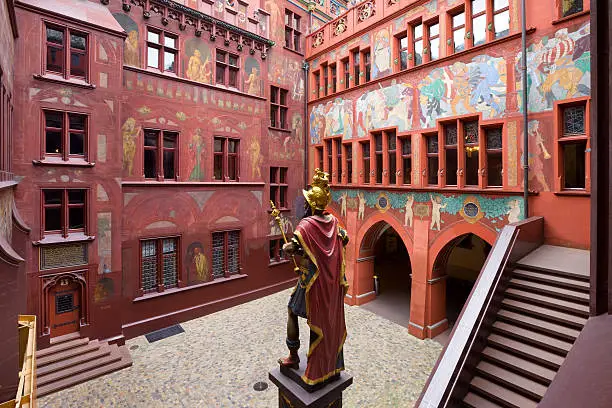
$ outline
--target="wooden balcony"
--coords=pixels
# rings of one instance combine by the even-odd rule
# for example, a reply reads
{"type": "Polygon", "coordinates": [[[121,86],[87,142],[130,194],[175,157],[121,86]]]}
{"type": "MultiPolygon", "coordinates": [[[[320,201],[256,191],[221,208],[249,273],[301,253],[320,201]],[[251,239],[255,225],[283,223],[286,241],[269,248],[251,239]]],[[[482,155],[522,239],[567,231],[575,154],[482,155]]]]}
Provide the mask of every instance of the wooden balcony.
{"type": "Polygon", "coordinates": [[[20,377],[18,389],[15,399],[0,403],[0,408],[32,408],[36,407],[36,398],[35,371],[36,363],[35,359],[36,347],[36,316],[32,315],[19,315],[18,320],[19,342],[19,359],[22,368],[19,374],[20,377]]]}

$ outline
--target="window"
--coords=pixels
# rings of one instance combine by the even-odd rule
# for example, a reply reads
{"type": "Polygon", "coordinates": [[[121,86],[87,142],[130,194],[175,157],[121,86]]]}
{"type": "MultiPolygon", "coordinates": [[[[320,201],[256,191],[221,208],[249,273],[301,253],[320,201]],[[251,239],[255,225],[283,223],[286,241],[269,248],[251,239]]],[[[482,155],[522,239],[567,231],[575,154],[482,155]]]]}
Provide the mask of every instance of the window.
{"type": "Polygon", "coordinates": [[[561,0],[561,17],[567,17],[573,14],[575,14],[583,11],[583,0],[561,0]]]}
{"type": "Polygon", "coordinates": [[[328,95],[329,87],[329,75],[328,68],[327,64],[321,64],[321,69],[323,73],[323,95],[327,96],[328,95]]]}
{"type": "Polygon", "coordinates": [[[404,34],[396,38],[400,66],[400,70],[404,70],[408,68],[408,38],[406,34],[404,34]]]}
{"type": "Polygon", "coordinates": [[[60,234],[65,237],[74,232],[85,232],[86,228],[87,213],[86,209],[87,201],[87,190],[83,189],[42,189],[43,213],[43,230],[45,234],[60,234]]]}
{"type": "Polygon", "coordinates": [[[317,147],[315,147],[316,154],[317,168],[322,169],[324,168],[323,163],[324,159],[322,158],[324,157],[323,152],[323,147],[321,146],[317,147]]]}
{"type": "Polygon", "coordinates": [[[473,45],[477,46],[485,43],[487,38],[487,23],[486,2],[489,0],[471,0],[472,29],[471,29],[473,41],[473,45]]]}
{"type": "Polygon", "coordinates": [[[214,167],[213,176],[214,180],[227,181],[239,181],[239,140],[225,137],[214,137],[214,167]]]}
{"type": "Polygon", "coordinates": [[[369,50],[368,50],[364,52],[363,53],[364,66],[365,78],[365,82],[369,82],[371,78],[371,54],[369,50]]]}
{"type": "Polygon", "coordinates": [[[212,270],[214,278],[224,277],[229,277],[230,274],[236,274],[240,272],[240,231],[226,231],[224,232],[214,232],[212,235],[212,270]]]}
{"type": "Polygon", "coordinates": [[[439,23],[436,21],[428,24],[428,33],[429,53],[429,57],[431,61],[439,59],[440,53],[439,23]]]}
{"type": "Polygon", "coordinates": [[[287,208],[287,197],[288,185],[287,174],[288,168],[284,167],[270,167],[270,200],[274,202],[275,206],[278,208],[287,208]]]}
{"type": "Polygon", "coordinates": [[[289,10],[285,10],[285,47],[291,49],[295,51],[300,52],[300,41],[301,37],[300,24],[301,17],[289,10]]]}
{"type": "Polygon", "coordinates": [[[466,28],[465,11],[461,9],[461,11],[451,16],[452,24],[453,52],[458,52],[462,51],[466,49],[465,39],[466,33],[466,28]]]}
{"type": "Polygon", "coordinates": [[[510,14],[508,0],[493,0],[493,24],[495,36],[496,39],[509,35],[510,25],[510,14]]]}
{"type": "Polygon", "coordinates": [[[331,75],[331,93],[336,93],[337,91],[337,69],[336,64],[331,64],[329,67],[331,75]]]}
{"type": "Polygon", "coordinates": [[[479,130],[478,121],[471,121],[463,123],[464,137],[465,161],[465,184],[468,186],[478,186],[479,162],[479,130]]]}
{"type": "Polygon", "coordinates": [[[412,28],[413,47],[413,56],[414,66],[420,65],[423,61],[424,44],[423,31],[423,23],[418,23],[410,27],[412,28]]]}
{"type": "Polygon", "coordinates": [[[438,134],[425,135],[426,147],[427,173],[427,185],[438,185],[438,134]]]}
{"type": "Polygon", "coordinates": [[[383,137],[381,133],[374,135],[375,156],[376,176],[376,183],[382,183],[383,174],[383,137]]]}
{"type": "Polygon", "coordinates": [[[313,71],[314,82],[314,86],[313,93],[315,93],[315,98],[320,98],[320,91],[321,83],[320,72],[318,71],[314,72],[313,71]]]}
{"type": "Polygon", "coordinates": [[[75,77],[87,80],[88,46],[88,39],[86,34],[68,28],[48,25],[46,27],[46,71],[62,75],[64,78],[75,77]]]}
{"type": "Polygon", "coordinates": [[[360,55],[359,50],[355,50],[357,51],[353,51],[353,73],[354,83],[355,85],[359,85],[361,72],[360,74],[360,55]]]}
{"type": "Polygon", "coordinates": [[[288,123],[287,118],[288,106],[287,102],[288,90],[287,90],[273,86],[271,86],[270,105],[270,126],[274,128],[288,129],[288,123]]]}
{"type": "Polygon", "coordinates": [[[216,62],[215,83],[218,85],[225,85],[234,88],[238,88],[238,74],[239,70],[238,65],[238,56],[221,50],[216,50],[216,62]]]}
{"type": "Polygon", "coordinates": [[[342,183],[342,177],[343,157],[342,140],[340,139],[334,139],[334,141],[336,149],[336,153],[337,177],[337,183],[342,183]]]}
{"type": "Polygon", "coordinates": [[[396,184],[397,178],[397,173],[396,175],[397,167],[397,159],[396,155],[397,151],[396,142],[396,136],[395,132],[387,132],[388,144],[388,149],[389,171],[389,184],[396,184]]]}
{"type": "Polygon", "coordinates": [[[502,127],[485,128],[486,158],[486,164],[487,186],[496,187],[501,187],[502,185],[503,166],[502,149],[503,146],[502,141],[502,127]]]}
{"type": "Polygon", "coordinates": [[[348,89],[350,86],[350,67],[349,58],[345,58],[345,59],[341,61],[343,67],[344,83],[344,89],[348,89]]]}
{"type": "Polygon", "coordinates": [[[275,239],[269,241],[269,264],[273,264],[283,262],[284,258],[282,249],[284,242],[282,239],[275,239]]]}
{"type": "Polygon", "coordinates": [[[348,184],[352,184],[352,144],[346,144],[342,146],[346,149],[344,151],[346,159],[347,171],[347,182],[348,184]]]}
{"type": "Polygon", "coordinates": [[[362,142],[361,145],[362,152],[363,170],[364,177],[363,178],[363,183],[365,184],[369,184],[370,180],[370,142],[362,142]]]}
{"type": "Polygon", "coordinates": [[[444,125],[445,151],[445,161],[446,185],[456,186],[457,184],[458,156],[457,147],[457,124],[455,123],[444,125]]]}
{"type": "Polygon", "coordinates": [[[580,104],[562,107],[562,132],[558,139],[559,143],[559,147],[561,186],[562,189],[586,189],[586,170],[587,162],[586,158],[587,146],[587,134],[586,123],[587,111],[585,102],[580,104]]]}
{"type": "Polygon", "coordinates": [[[155,68],[162,72],[171,72],[176,74],[178,71],[177,67],[178,61],[178,36],[160,30],[149,28],[147,35],[147,67],[155,68]]]}
{"type": "Polygon", "coordinates": [[[401,140],[402,156],[402,160],[403,176],[402,183],[407,185],[411,185],[412,162],[411,147],[411,137],[409,136],[401,140]]]}
{"type": "Polygon", "coordinates": [[[178,238],[164,238],[145,240],[141,240],[141,288],[144,293],[160,291],[178,286],[179,277],[178,273],[179,269],[178,260],[178,238]]]}
{"type": "Polygon", "coordinates": [[[146,179],[173,180],[177,179],[177,168],[176,163],[177,159],[178,133],[174,132],[149,129],[144,129],[144,175],[146,179]]]}
{"type": "Polygon", "coordinates": [[[333,157],[332,144],[332,140],[326,140],[325,142],[326,146],[327,158],[327,166],[326,172],[330,173],[331,174],[332,173],[333,165],[333,157]]]}
{"type": "Polygon", "coordinates": [[[87,115],[56,111],[50,111],[44,110],[44,151],[46,156],[59,157],[63,160],[67,160],[71,157],[85,158],[87,142],[87,115]]]}

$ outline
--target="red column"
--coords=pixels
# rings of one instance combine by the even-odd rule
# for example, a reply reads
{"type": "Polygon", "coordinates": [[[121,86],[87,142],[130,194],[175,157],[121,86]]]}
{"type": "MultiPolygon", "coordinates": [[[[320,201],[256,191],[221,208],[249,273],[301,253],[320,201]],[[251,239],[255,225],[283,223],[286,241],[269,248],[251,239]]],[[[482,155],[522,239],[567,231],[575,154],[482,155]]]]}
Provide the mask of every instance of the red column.
{"type": "Polygon", "coordinates": [[[412,264],[412,280],[411,293],[410,320],[408,329],[409,333],[421,339],[426,337],[425,327],[427,324],[426,318],[427,278],[428,274],[429,220],[424,220],[415,217],[413,221],[414,233],[413,253],[411,258],[412,264]]]}

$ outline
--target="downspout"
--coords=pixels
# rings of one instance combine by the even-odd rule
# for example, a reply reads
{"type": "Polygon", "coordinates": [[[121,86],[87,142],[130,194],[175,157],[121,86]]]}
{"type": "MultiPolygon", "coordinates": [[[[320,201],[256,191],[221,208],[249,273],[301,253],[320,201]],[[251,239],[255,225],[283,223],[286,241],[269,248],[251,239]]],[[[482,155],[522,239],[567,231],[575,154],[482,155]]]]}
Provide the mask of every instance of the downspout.
{"type": "Polygon", "coordinates": [[[522,18],[522,62],[521,66],[522,74],[522,89],[523,123],[524,126],[523,131],[523,166],[524,188],[523,194],[524,196],[524,217],[526,220],[529,216],[528,206],[529,174],[528,157],[529,153],[528,138],[528,105],[527,58],[526,35],[526,0],[521,0],[522,18]]]}
{"type": "Polygon", "coordinates": [[[305,98],[304,105],[304,114],[303,119],[304,133],[303,131],[304,139],[304,189],[308,185],[309,175],[309,138],[308,125],[309,121],[308,114],[308,107],[307,103],[309,95],[309,79],[308,74],[309,70],[309,66],[308,62],[304,60],[302,67],[303,68],[305,88],[304,97],[305,98]]]}

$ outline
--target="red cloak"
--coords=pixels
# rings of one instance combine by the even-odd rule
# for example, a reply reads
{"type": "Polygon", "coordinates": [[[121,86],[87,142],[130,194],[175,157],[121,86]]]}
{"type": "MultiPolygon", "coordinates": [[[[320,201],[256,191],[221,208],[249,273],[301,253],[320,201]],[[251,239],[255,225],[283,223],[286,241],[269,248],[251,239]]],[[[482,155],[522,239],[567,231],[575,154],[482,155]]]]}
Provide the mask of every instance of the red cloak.
{"type": "Polygon", "coordinates": [[[334,216],[327,214],[323,216],[313,216],[302,219],[296,229],[295,234],[308,257],[314,264],[317,270],[315,274],[308,283],[306,289],[306,307],[309,327],[318,337],[311,342],[308,354],[307,367],[302,379],[308,384],[313,385],[321,382],[338,373],[344,369],[343,358],[341,354],[346,336],[346,330],[344,312],[344,297],[348,288],[345,276],[344,248],[338,229],[338,221],[334,216]]]}

